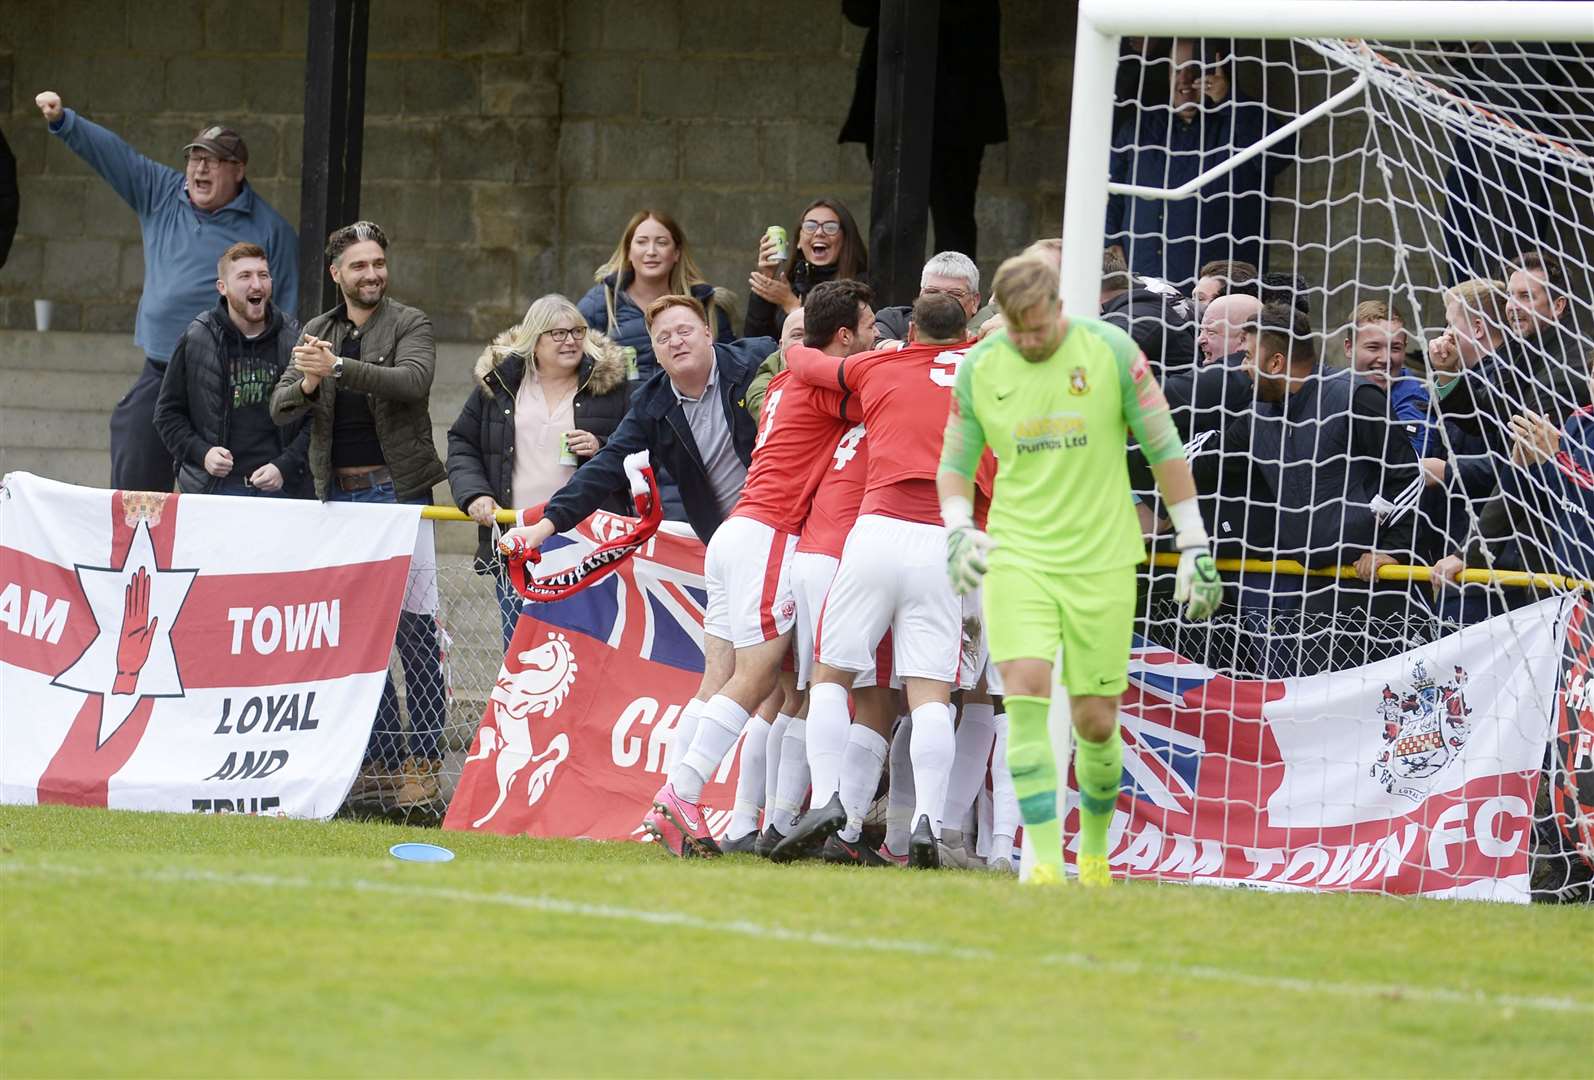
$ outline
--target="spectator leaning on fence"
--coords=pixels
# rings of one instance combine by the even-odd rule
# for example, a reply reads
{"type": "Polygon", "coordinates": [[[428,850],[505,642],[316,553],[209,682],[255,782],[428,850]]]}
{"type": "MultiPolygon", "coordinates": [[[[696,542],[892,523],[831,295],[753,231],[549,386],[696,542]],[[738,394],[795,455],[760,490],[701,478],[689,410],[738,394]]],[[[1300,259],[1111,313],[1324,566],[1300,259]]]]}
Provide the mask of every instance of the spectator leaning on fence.
{"type": "Polygon", "coordinates": [[[1386,391],[1393,419],[1406,426],[1407,435],[1419,457],[1427,456],[1429,436],[1429,397],[1422,380],[1408,373],[1405,368],[1407,337],[1403,318],[1386,303],[1377,299],[1357,304],[1343,342],[1346,361],[1351,368],[1386,391]]]}
{"type": "Polygon", "coordinates": [[[626,455],[647,449],[654,464],[664,466],[676,478],[689,523],[705,544],[734,505],[741,492],[756,436],[756,420],[747,412],[745,395],[761,361],[775,349],[775,341],[765,338],[742,339],[728,344],[712,342],[703,305],[690,296],[665,296],[653,302],[647,312],[652,338],[662,369],[635,390],[628,413],[603,448],[550,499],[543,518],[526,535],[534,547],[556,532],[571,529],[616,492],[629,490],[623,464],[626,455]]]}
{"type": "Polygon", "coordinates": [[[193,493],[306,497],[309,493],[307,454],[309,430],[303,419],[279,427],[270,414],[271,398],[277,382],[290,365],[299,329],[297,320],[272,304],[273,284],[264,250],[252,243],[236,243],[226,250],[218,264],[216,286],[221,295],[217,305],[194,319],[178,342],[165,371],[153,420],[168,450],[178,463],[178,490],[193,493]]]}
{"type": "Polygon", "coordinates": [[[107,182],[138,216],[144,249],[144,284],[136,317],[134,341],[146,354],[146,366],[111,416],[111,486],[123,489],[169,491],[173,484],[173,458],[154,427],[153,416],[165,366],[189,322],[215,302],[215,268],[223,253],[235,243],[250,242],[265,250],[272,274],[278,306],[290,314],[296,312],[298,295],[297,240],[291,227],[245,180],[249,149],[236,131],[218,124],[205,127],[184,147],[185,169],[182,173],[144,157],[117,136],[65,107],[56,92],[44,91],[34,99],[52,131],[107,182]]]}
{"type": "MultiPolygon", "coordinates": [[[[494,516],[501,508],[527,508],[544,503],[572,477],[577,467],[594,456],[625,416],[631,391],[624,357],[618,347],[591,329],[574,303],[555,293],[534,301],[519,324],[499,334],[477,359],[474,372],[478,384],[449,431],[447,469],[453,499],[480,525],[475,564],[476,572],[494,574],[506,649],[521,606],[491,545],[494,516]]],[[[635,512],[630,500],[616,492],[600,504],[601,508],[623,514],[635,512]]]]}
{"type": "MultiPolygon", "coordinates": [[[[280,424],[310,416],[309,462],[318,498],[331,501],[431,504],[433,487],[447,476],[433,446],[428,405],[436,361],[432,324],[424,313],[389,298],[388,238],[377,224],[364,220],[333,231],[325,251],[344,302],[305,325],[305,341],[293,349],[293,366],[283,374],[272,397],[272,415],[280,424]]],[[[398,621],[397,644],[404,668],[411,723],[406,746],[391,677],[383,687],[363,781],[382,790],[395,785],[399,807],[430,803],[438,797],[439,739],[445,708],[434,612],[403,610],[398,621]]],[[[423,567],[412,572],[411,592],[429,590],[434,583],[413,580],[423,567]]]]}
{"type": "MultiPolygon", "coordinates": [[[[1220,435],[1223,459],[1248,463],[1242,478],[1248,513],[1241,523],[1248,551],[1256,558],[1296,560],[1310,567],[1355,563],[1371,578],[1373,551],[1398,552],[1410,560],[1411,516],[1384,516],[1374,507],[1397,504],[1419,474],[1415,455],[1402,430],[1389,422],[1386,394],[1376,385],[1349,371],[1327,371],[1320,363],[1316,341],[1305,315],[1282,305],[1268,305],[1248,336],[1243,369],[1254,385],[1256,406],[1230,420],[1220,435]]],[[[1387,644],[1364,632],[1368,613],[1404,608],[1404,597],[1336,582],[1274,574],[1243,574],[1240,593],[1241,618],[1266,641],[1265,673],[1274,676],[1296,673],[1299,664],[1360,662],[1387,644]],[[1277,617],[1297,612],[1306,620],[1301,629],[1332,634],[1331,649],[1311,658],[1297,656],[1295,645],[1278,636],[1277,617]]]]}

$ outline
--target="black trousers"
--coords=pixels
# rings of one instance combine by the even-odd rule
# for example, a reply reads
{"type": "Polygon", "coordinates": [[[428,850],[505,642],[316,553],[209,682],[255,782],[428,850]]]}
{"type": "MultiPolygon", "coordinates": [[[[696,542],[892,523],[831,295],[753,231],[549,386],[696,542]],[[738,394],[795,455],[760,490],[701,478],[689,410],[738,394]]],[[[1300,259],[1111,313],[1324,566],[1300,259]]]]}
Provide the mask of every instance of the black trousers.
{"type": "Polygon", "coordinates": [[[984,146],[956,146],[948,148],[938,148],[934,159],[929,190],[929,201],[934,229],[934,252],[955,251],[977,260],[977,228],[975,214],[976,195],[984,150],[984,146]]]}
{"type": "MultiPolygon", "coordinates": [[[[934,253],[956,251],[977,260],[977,232],[975,206],[984,146],[961,146],[943,147],[938,145],[933,148],[928,200],[934,231],[934,253]]],[[[865,144],[866,157],[873,164],[873,144],[865,144]]]]}
{"type": "Polygon", "coordinates": [[[110,421],[111,487],[124,490],[172,492],[175,476],[175,462],[156,430],[152,420],[166,366],[146,356],[146,364],[127,393],[114,409],[110,421]]]}

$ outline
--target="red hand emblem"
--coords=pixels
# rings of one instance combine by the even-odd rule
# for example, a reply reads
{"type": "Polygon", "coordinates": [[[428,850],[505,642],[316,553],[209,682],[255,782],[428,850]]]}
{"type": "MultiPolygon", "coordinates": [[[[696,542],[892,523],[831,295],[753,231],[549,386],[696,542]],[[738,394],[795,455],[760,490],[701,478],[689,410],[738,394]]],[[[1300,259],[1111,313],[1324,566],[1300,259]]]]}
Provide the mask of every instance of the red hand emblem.
{"type": "Polygon", "coordinates": [[[150,576],[145,568],[140,567],[126,587],[123,621],[117,648],[117,674],[112,687],[112,694],[131,694],[135,690],[139,673],[146,662],[159,619],[149,619],[150,576]]]}

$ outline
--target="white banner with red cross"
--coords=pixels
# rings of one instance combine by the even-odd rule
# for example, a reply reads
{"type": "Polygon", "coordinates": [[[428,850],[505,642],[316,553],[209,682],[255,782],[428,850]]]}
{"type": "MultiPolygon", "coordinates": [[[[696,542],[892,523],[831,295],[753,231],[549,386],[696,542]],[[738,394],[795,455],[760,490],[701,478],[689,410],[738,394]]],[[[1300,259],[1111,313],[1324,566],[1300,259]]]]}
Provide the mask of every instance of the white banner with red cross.
{"type": "Polygon", "coordinates": [[[327,818],[339,808],[359,768],[381,694],[420,523],[419,506],[380,506],[88,489],[14,472],[0,486],[0,802],[63,803],[165,811],[258,813],[327,818]]]}

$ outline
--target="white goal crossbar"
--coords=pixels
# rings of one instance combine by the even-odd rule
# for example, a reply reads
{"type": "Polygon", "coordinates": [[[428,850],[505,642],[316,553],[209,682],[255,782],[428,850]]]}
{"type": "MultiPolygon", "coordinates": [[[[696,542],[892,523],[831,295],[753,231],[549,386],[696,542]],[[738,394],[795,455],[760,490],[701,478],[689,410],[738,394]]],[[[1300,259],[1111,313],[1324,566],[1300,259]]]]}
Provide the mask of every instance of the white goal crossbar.
{"type": "MultiPolygon", "coordinates": [[[[1251,38],[1311,37],[1504,41],[1594,41],[1594,2],[1523,0],[1404,0],[1395,3],[1351,2],[1344,0],[1206,0],[1198,5],[1179,0],[1081,0],[1077,38],[1062,237],[1064,248],[1061,289],[1066,311],[1094,313],[1100,288],[1100,260],[1080,256],[1100,249],[1106,212],[1114,84],[1121,35],[1251,38]]],[[[1175,190],[1113,185],[1112,190],[1142,197],[1172,199],[1185,197],[1363,92],[1366,75],[1323,103],[1175,190]]]]}

